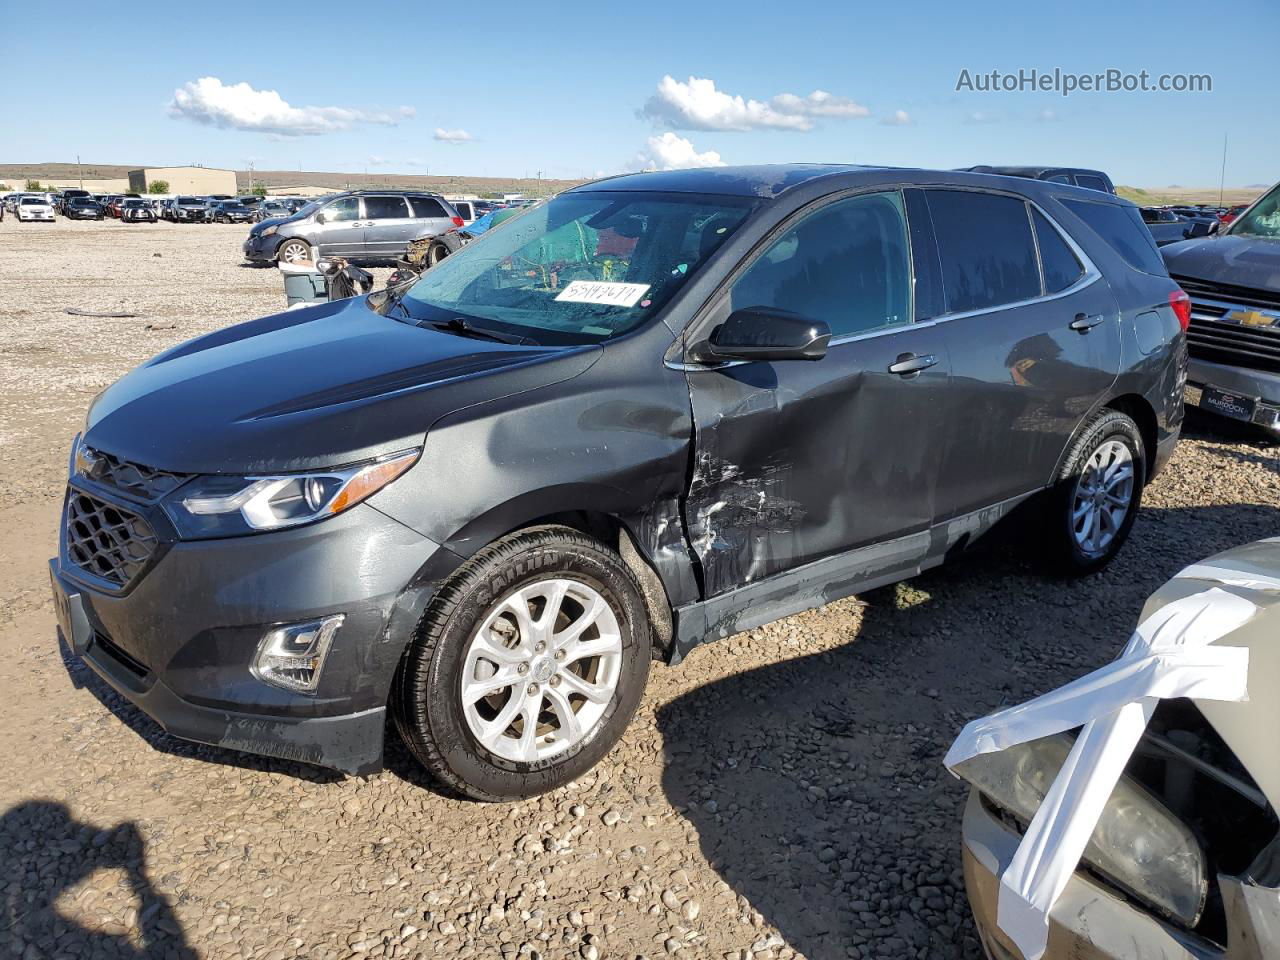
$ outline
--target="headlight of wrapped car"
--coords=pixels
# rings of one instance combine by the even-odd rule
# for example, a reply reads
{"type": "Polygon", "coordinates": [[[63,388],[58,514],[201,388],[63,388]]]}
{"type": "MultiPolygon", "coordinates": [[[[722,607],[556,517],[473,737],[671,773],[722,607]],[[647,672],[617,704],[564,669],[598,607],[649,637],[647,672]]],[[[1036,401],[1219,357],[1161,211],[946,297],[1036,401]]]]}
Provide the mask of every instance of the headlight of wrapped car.
{"type": "MultiPolygon", "coordinates": [[[[1207,870],[1201,846],[1188,828],[1131,778],[1122,777],[1108,800],[1084,854],[1084,860],[1100,874],[1159,912],[1192,927],[1198,922],[1207,896],[1207,870]]],[[[1073,746],[1071,738],[1061,734],[973,758],[957,767],[955,771],[993,802],[1027,825],[1033,818],[1073,746]]]]}
{"type": "Polygon", "coordinates": [[[198,477],[173,492],[163,505],[183,539],[224,537],[278,529],[316,521],[341,513],[382,489],[408,470],[417,460],[421,451],[416,449],[337,469],[300,474],[249,476],[210,475],[198,477]]]}
{"type": "Polygon", "coordinates": [[[268,237],[274,235],[278,229],[278,225],[271,225],[261,230],[261,237],[268,237]]]}

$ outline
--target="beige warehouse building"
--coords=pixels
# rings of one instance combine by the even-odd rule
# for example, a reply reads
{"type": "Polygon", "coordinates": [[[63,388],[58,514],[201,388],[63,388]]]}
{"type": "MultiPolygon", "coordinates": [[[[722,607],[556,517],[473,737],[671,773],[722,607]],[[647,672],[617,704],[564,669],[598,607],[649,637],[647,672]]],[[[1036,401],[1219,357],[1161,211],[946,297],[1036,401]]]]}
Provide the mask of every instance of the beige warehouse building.
{"type": "Polygon", "coordinates": [[[156,181],[165,181],[168,185],[168,193],[201,195],[222,194],[234,196],[238,193],[236,172],[232,170],[194,166],[145,168],[128,171],[129,191],[143,194],[147,193],[149,185],[156,181]]]}

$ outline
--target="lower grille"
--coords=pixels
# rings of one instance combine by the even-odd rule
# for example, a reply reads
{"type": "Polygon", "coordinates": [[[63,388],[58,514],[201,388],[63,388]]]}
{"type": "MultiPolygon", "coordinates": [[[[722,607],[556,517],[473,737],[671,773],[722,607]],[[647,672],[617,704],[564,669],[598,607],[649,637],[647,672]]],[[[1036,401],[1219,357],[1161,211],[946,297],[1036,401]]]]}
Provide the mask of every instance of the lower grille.
{"type": "Polygon", "coordinates": [[[144,518],[125,508],[72,489],[68,495],[65,529],[67,556],[73,564],[85,572],[120,587],[125,587],[145,569],[157,547],[157,535],[144,518]]]}

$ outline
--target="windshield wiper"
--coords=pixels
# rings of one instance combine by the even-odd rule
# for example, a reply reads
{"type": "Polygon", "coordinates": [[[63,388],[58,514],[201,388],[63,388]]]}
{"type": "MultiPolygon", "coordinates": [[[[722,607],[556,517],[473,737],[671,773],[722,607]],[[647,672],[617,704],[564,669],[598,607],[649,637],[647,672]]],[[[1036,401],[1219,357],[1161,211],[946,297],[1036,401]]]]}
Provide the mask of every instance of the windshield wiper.
{"type": "Polygon", "coordinates": [[[477,327],[465,318],[456,316],[447,321],[419,321],[419,325],[426,325],[436,329],[443,330],[478,339],[484,339],[502,343],[517,345],[537,345],[537,341],[527,337],[504,333],[481,327],[477,327]]]}

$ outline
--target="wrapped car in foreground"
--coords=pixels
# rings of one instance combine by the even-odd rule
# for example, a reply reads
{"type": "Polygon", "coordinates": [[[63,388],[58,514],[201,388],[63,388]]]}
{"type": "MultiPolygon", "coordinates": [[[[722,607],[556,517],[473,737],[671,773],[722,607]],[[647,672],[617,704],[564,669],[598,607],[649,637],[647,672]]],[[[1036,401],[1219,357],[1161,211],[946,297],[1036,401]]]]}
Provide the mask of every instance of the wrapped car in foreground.
{"type": "Polygon", "coordinates": [[[1158,644],[1152,657],[1130,659],[1135,642],[1116,663],[1048,695],[969,725],[982,731],[971,743],[1012,738],[1012,745],[965,759],[952,768],[973,784],[963,823],[963,857],[968,894],[985,948],[992,960],[1131,960],[1262,960],[1280,955],[1280,754],[1275,747],[1280,720],[1280,548],[1279,538],[1235,548],[1184,570],[1153,594],[1144,608],[1139,630],[1184,605],[1197,607],[1184,626],[1200,640],[1158,644]],[[1054,831],[1047,823],[1086,816],[1076,842],[1088,841],[1055,895],[1053,885],[1037,890],[1022,886],[1021,876],[1049,873],[1072,831],[1054,831]],[[1078,705],[1094,697],[1095,718],[1083,727],[1024,740],[1037,715],[1062,709],[1074,697],[1078,705]],[[1129,743],[1113,734],[1126,722],[1105,701],[1106,674],[1126,674],[1147,695],[1125,706],[1137,726],[1129,743]],[[1038,903],[1048,930],[1043,954],[1020,947],[1038,939],[1022,898],[1038,903]],[[1109,779],[1090,797],[1089,777],[1119,776],[1108,795],[1109,779]],[[1097,740],[1101,723],[1114,739],[1097,740]],[[1086,757],[1099,744],[1096,767],[1086,757]]]}

